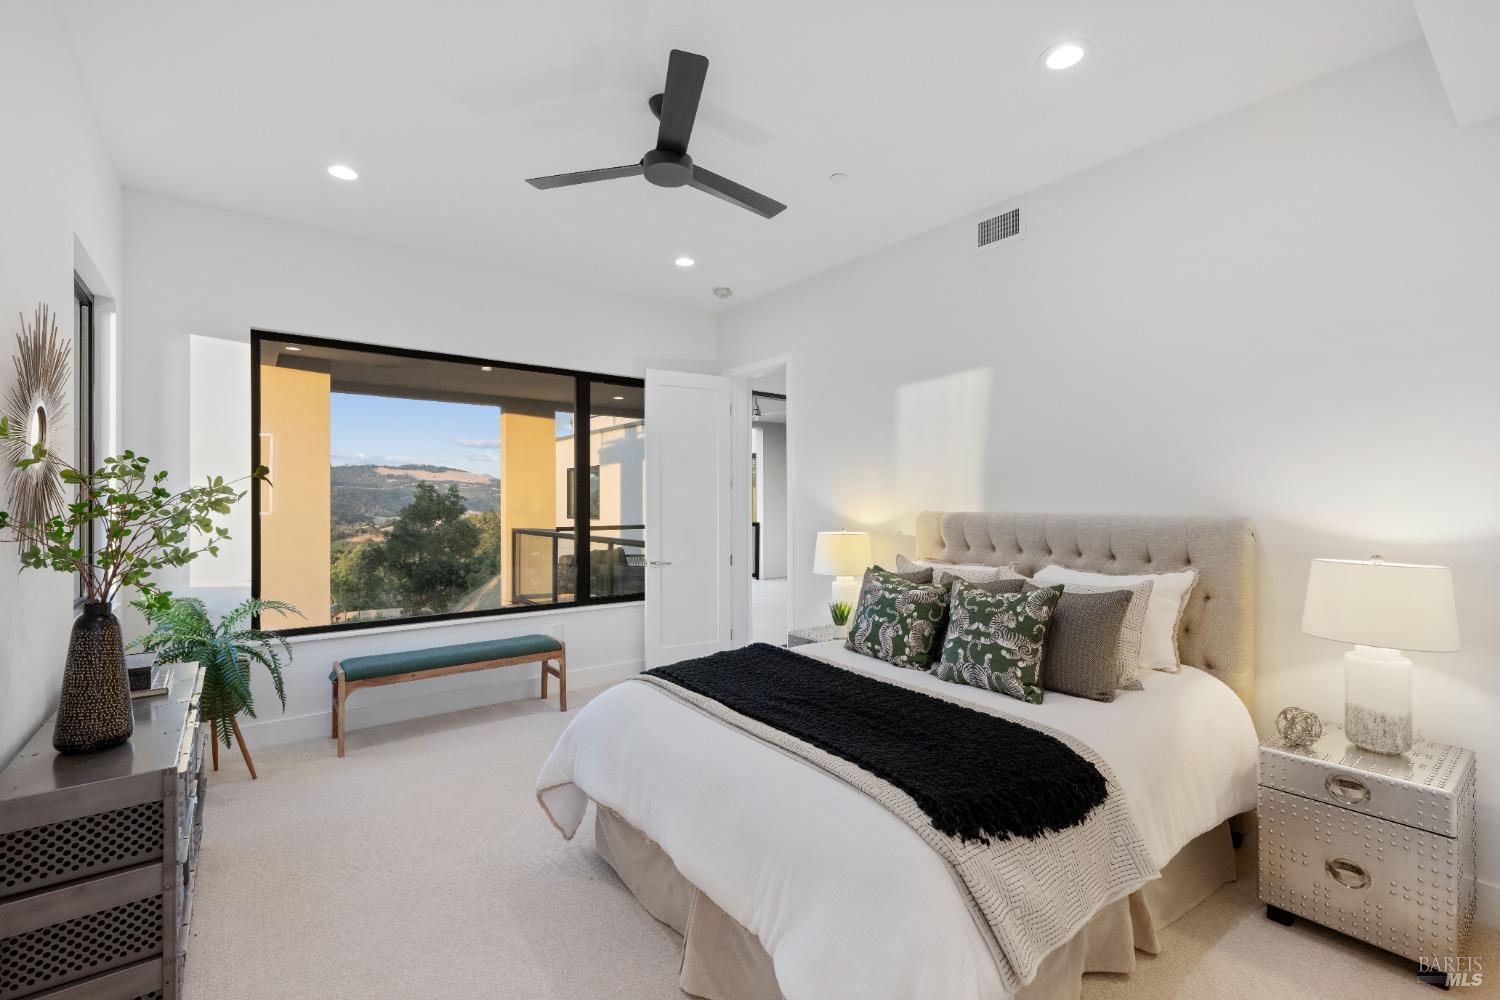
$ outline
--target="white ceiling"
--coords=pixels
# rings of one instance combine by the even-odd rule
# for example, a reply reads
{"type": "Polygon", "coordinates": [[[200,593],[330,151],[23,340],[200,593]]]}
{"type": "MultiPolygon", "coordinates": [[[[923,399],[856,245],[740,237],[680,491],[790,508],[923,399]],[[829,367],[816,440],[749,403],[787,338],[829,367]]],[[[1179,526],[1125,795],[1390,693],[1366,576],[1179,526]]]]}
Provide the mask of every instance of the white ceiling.
{"type": "Polygon", "coordinates": [[[555,0],[551,3],[468,0],[66,0],[63,13],[85,83],[125,186],[708,309],[726,308],[1420,36],[1409,0],[759,0],[555,0]],[[670,47],[705,53],[712,63],[690,151],[696,161],[791,206],[769,221],[689,189],[657,189],[638,178],[538,192],[523,177],[631,163],[654,144],[656,126],[645,100],[661,88],[670,47]],[[1092,54],[1075,70],[1057,74],[1038,65],[1045,47],[1076,36],[1089,40],[1092,54]],[[351,185],[324,174],[331,162],[348,162],[362,173],[351,185]],[[736,290],[726,304],[709,294],[717,284],[736,290]],[[699,261],[690,271],[671,264],[682,253],[699,261]]]}

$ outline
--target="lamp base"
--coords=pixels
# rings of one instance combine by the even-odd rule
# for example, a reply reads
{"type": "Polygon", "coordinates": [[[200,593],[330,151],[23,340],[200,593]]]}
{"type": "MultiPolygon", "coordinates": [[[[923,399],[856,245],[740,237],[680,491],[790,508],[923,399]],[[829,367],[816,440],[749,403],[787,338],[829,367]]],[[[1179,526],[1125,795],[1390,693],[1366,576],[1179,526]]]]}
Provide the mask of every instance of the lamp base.
{"type": "Polygon", "coordinates": [[[1382,754],[1405,754],[1413,746],[1412,663],[1397,650],[1355,645],[1345,656],[1346,706],[1344,728],[1349,741],[1363,749],[1382,754]]]}
{"type": "Polygon", "coordinates": [[[850,608],[850,615],[843,627],[846,634],[852,625],[853,619],[853,612],[856,607],[862,583],[862,578],[851,576],[837,576],[831,588],[831,602],[836,603],[846,603],[850,608]]]}

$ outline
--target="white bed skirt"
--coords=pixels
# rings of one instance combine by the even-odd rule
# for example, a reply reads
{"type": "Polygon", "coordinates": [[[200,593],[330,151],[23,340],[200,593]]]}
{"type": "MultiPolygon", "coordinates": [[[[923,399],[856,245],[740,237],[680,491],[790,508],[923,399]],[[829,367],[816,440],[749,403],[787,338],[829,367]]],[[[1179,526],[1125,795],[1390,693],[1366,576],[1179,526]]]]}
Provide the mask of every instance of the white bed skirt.
{"type": "MultiPolygon", "coordinates": [[[[684,937],[684,954],[679,984],[685,993],[708,1000],[782,1000],[771,958],[754,935],[734,920],[683,876],[661,847],[611,810],[596,804],[596,848],[646,910],[684,937]]],[[[1017,1000],[1078,1000],[1084,972],[1128,973],[1134,970],[1136,949],[1155,954],[1160,952],[1159,932],[1236,877],[1235,858],[1227,822],[1192,840],[1162,869],[1162,877],[1100,911],[1074,938],[1045,958],[1035,980],[1016,994],[1017,1000]]]]}

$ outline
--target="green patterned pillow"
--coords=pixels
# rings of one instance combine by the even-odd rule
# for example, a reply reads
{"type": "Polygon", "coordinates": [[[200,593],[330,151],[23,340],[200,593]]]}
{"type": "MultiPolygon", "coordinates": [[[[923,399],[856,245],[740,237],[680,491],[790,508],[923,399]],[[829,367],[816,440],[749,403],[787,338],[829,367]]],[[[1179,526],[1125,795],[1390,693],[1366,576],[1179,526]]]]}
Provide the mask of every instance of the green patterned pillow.
{"type": "Polygon", "coordinates": [[[1032,703],[1043,702],[1041,680],[1042,654],[1047,628],[1061,594],[1060,589],[1040,588],[1017,594],[994,594],[960,580],[953,584],[949,623],[939,662],[931,671],[938,679],[987,689],[1032,703]]]}
{"type": "Polygon", "coordinates": [[[946,588],[913,583],[876,566],[866,571],[845,648],[906,668],[927,670],[935,659],[936,647],[941,636],[939,629],[947,611],[948,595],[946,588]]]}

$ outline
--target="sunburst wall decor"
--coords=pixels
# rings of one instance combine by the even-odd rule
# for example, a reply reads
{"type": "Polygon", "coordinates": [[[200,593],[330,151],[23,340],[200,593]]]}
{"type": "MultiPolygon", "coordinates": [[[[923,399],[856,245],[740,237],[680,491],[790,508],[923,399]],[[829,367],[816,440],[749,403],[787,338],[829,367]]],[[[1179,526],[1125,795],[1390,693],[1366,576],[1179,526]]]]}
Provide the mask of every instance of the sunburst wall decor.
{"type": "Polygon", "coordinates": [[[5,397],[5,412],[11,427],[11,436],[0,442],[0,452],[11,466],[9,485],[11,520],[24,547],[31,534],[30,525],[40,525],[63,508],[66,494],[60,476],[60,446],[67,446],[60,437],[65,428],[70,377],[70,342],[59,336],[56,319],[45,305],[38,305],[32,325],[21,316],[22,332],[17,335],[17,352],[13,360],[17,379],[5,397]],[[31,456],[37,443],[43,444],[47,454],[46,460],[24,468],[15,468],[16,463],[31,456]]]}

